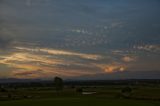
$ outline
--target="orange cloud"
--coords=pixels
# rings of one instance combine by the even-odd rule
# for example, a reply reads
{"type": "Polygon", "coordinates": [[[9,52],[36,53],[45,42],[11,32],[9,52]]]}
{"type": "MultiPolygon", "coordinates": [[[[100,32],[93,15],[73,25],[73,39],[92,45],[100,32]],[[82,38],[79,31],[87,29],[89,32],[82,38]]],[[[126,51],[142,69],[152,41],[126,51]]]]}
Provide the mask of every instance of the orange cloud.
{"type": "MultiPolygon", "coordinates": [[[[43,48],[36,49],[21,47],[16,47],[16,51],[17,50],[15,53],[4,56],[0,56],[1,60],[0,59],[0,64],[5,64],[11,68],[12,68],[12,75],[17,78],[46,78],[44,77],[50,78],[56,76],[61,76],[65,77],[76,76],[89,75],[93,75],[103,73],[111,73],[124,71],[126,70],[126,66],[122,64],[118,63],[114,62],[116,63],[107,64],[103,63],[104,64],[99,63],[95,64],[94,61],[87,64],[80,62],[79,62],[72,60],[65,60],[65,58],[55,58],[54,55],[76,56],[85,59],[97,60],[102,58],[103,57],[99,55],[80,53],[68,51],[51,49],[43,48]],[[96,70],[92,71],[89,69],[93,69],[94,67],[98,69],[96,70]],[[68,67],[68,66],[72,68],[65,69],[67,68],[64,67],[68,67]],[[74,68],[75,67],[80,67],[78,68],[74,68]],[[102,70],[104,71],[99,71],[102,70]]],[[[128,62],[133,60],[131,59],[133,58],[128,57],[124,57],[123,60],[128,62]]]]}
{"type": "Polygon", "coordinates": [[[131,62],[136,61],[136,59],[138,58],[129,56],[125,56],[121,59],[125,62],[131,62]]]}
{"type": "Polygon", "coordinates": [[[93,75],[96,73],[89,72],[85,70],[81,71],[83,70],[71,70],[73,69],[67,70],[62,68],[52,67],[41,67],[43,66],[39,67],[39,70],[37,67],[37,70],[26,70],[29,68],[25,69],[26,68],[22,69],[17,69],[12,71],[12,75],[17,78],[53,78],[54,76],[69,77],[77,76],[88,75],[93,75]]]}
{"type": "Polygon", "coordinates": [[[50,58],[43,55],[36,55],[38,54],[34,55],[36,54],[26,53],[21,53],[23,52],[19,53],[13,53],[12,55],[8,56],[0,56],[0,57],[4,59],[0,60],[0,63],[5,64],[10,64],[11,65],[13,63],[19,62],[23,63],[24,61],[24,63],[28,62],[41,63],[48,65],[51,64],[65,64],[65,61],[64,60],[56,59],[50,59],[50,58]]]}
{"type": "Polygon", "coordinates": [[[19,52],[4,56],[0,56],[1,60],[0,59],[0,64],[4,64],[11,68],[12,70],[12,76],[18,78],[40,78],[46,77],[48,78],[56,76],[63,76],[67,77],[72,76],[91,75],[96,73],[92,72],[91,72],[84,69],[83,70],[77,69],[66,69],[62,67],[58,67],[58,65],[66,65],[64,66],[73,65],[77,65],[81,67],[88,67],[88,65],[81,63],[77,63],[73,61],[66,61],[62,59],[54,58],[52,58],[48,55],[33,54],[29,52],[21,52],[23,51],[19,52]],[[36,70],[41,70],[40,72],[36,70]]]}
{"type": "Polygon", "coordinates": [[[126,66],[124,65],[122,65],[117,63],[114,63],[110,64],[96,64],[97,67],[101,68],[104,72],[108,73],[121,72],[126,70],[126,66]]]}
{"type": "Polygon", "coordinates": [[[102,56],[94,54],[90,54],[80,53],[68,51],[60,50],[45,48],[33,48],[19,47],[14,47],[19,50],[24,50],[32,52],[40,52],[47,53],[53,55],[65,55],[72,56],[76,56],[86,59],[97,60],[102,58],[102,56]]]}

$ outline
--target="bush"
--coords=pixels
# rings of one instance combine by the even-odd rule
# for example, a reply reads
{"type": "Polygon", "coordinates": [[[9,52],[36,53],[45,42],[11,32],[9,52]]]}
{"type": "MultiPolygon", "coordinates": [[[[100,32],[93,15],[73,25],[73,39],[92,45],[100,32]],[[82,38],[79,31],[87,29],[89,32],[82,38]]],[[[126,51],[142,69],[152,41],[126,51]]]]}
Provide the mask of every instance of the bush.
{"type": "Polygon", "coordinates": [[[132,89],[130,87],[126,87],[122,89],[121,92],[124,97],[129,97],[131,95],[132,89]]]}
{"type": "Polygon", "coordinates": [[[0,92],[7,92],[7,89],[3,88],[0,88],[0,92]]]}

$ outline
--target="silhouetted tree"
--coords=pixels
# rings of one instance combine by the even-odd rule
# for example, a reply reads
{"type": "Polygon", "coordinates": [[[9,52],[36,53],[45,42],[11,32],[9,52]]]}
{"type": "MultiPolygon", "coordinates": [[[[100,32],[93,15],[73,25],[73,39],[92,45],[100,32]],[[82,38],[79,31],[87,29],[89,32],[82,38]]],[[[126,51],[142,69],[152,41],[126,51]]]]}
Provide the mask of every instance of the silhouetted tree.
{"type": "Polygon", "coordinates": [[[55,77],[54,79],[54,83],[56,91],[60,91],[63,90],[63,79],[59,77],[55,77]]]}

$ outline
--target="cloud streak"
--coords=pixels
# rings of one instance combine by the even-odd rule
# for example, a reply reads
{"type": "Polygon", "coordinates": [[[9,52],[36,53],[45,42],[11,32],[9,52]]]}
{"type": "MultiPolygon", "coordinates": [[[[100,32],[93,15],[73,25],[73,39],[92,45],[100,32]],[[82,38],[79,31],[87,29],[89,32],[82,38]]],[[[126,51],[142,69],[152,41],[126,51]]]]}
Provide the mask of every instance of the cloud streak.
{"type": "Polygon", "coordinates": [[[15,52],[11,54],[5,55],[0,56],[1,60],[0,59],[0,64],[4,64],[11,68],[13,77],[23,78],[27,77],[28,78],[41,78],[45,76],[50,78],[57,75],[57,76],[61,76],[66,77],[72,76],[91,75],[99,72],[93,68],[99,68],[92,65],[90,64],[94,61],[98,60],[102,58],[102,56],[94,54],[95,55],[91,54],[80,53],[68,51],[52,49],[41,48],[35,49],[28,47],[15,47],[15,52]],[[79,59],[86,60],[90,60],[91,62],[86,64],[80,61],[79,60],[79,59]],[[78,59],[74,60],[73,60],[71,59],[75,57],[78,59]],[[69,55],[70,59],[67,58],[69,55]],[[61,57],[62,55],[63,57],[63,58],[61,57]]]}
{"type": "Polygon", "coordinates": [[[95,60],[102,59],[102,56],[94,54],[90,54],[80,53],[68,51],[60,50],[45,48],[33,48],[19,47],[15,47],[16,49],[21,50],[26,50],[32,52],[42,52],[47,53],[53,55],[63,55],[72,56],[76,56],[84,59],[88,59],[95,60]]]}

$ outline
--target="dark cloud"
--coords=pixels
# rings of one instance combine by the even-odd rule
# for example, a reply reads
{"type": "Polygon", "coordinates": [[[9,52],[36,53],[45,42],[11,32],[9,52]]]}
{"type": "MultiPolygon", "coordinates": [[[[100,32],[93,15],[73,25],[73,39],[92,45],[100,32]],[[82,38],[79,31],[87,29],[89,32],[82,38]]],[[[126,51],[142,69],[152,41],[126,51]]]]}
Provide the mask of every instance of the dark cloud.
{"type": "Polygon", "coordinates": [[[43,70],[37,70],[35,71],[28,71],[30,72],[27,71],[14,73],[15,76],[26,76],[36,74],[42,74],[43,72],[43,70]]]}
{"type": "Polygon", "coordinates": [[[0,49],[5,49],[11,46],[12,40],[9,38],[3,37],[5,36],[0,36],[0,49]]]}

